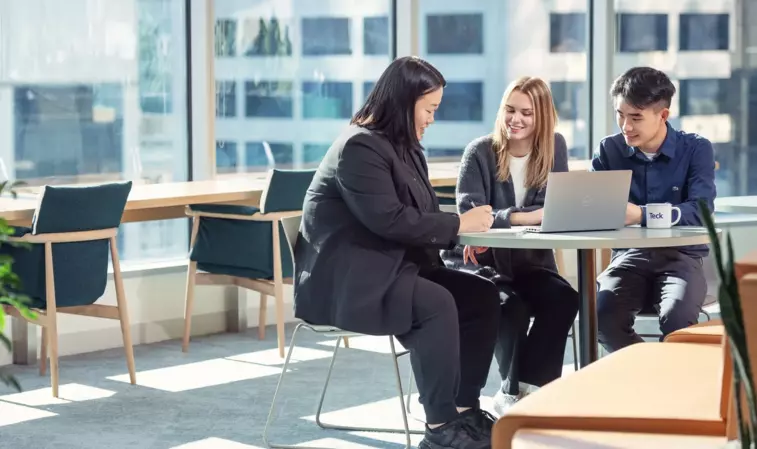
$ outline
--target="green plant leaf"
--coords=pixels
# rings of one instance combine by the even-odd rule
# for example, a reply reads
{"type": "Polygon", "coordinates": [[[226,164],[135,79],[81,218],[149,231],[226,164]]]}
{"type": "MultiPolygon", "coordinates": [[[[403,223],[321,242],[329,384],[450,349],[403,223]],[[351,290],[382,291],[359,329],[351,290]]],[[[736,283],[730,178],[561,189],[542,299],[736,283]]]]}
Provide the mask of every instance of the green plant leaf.
{"type": "Polygon", "coordinates": [[[2,344],[6,349],[6,350],[10,352],[12,350],[12,346],[11,342],[8,338],[7,336],[2,333],[0,333],[0,344],[2,344]]]}

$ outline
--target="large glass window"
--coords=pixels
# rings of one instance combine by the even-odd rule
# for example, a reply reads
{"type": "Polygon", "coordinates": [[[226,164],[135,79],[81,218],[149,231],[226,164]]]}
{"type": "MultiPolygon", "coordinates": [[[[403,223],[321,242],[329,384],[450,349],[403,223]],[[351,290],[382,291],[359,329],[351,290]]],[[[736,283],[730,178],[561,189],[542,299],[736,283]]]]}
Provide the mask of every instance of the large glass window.
{"type": "Polygon", "coordinates": [[[483,40],[484,31],[483,14],[479,13],[472,14],[430,14],[426,16],[426,26],[427,32],[426,45],[428,54],[482,54],[484,45],[483,40]]]}
{"type": "Polygon", "coordinates": [[[680,15],[680,31],[679,35],[680,49],[684,51],[719,50],[724,51],[729,50],[729,28],[730,14],[722,14],[684,13],[680,15]]]}
{"type": "MultiPolygon", "coordinates": [[[[517,3],[489,0],[462,3],[443,0],[418,0],[417,35],[420,56],[428,60],[440,70],[447,80],[441,105],[435,116],[436,122],[426,130],[423,142],[429,162],[459,161],[464,149],[472,140],[492,132],[502,97],[508,84],[520,76],[538,76],[554,88],[554,100],[561,114],[557,130],[566,137],[572,158],[589,158],[587,123],[588,113],[586,58],[586,2],[541,0],[517,3]]],[[[367,94],[370,84],[366,83],[364,90],[367,94]]]]}
{"type": "MultiPolygon", "coordinates": [[[[69,2],[42,0],[3,2],[0,11],[0,160],[8,178],[27,181],[28,185],[93,183],[129,179],[134,185],[187,180],[187,114],[186,14],[184,0],[96,0],[69,2]]],[[[173,258],[187,253],[186,220],[125,224],[120,232],[121,257],[124,261],[173,258]]],[[[234,24],[220,21],[217,29],[222,38],[216,52],[221,58],[233,53],[234,24]]]]}
{"type": "MultiPolygon", "coordinates": [[[[217,173],[225,176],[266,170],[270,168],[301,168],[317,166],[331,143],[348,123],[350,118],[363,103],[365,96],[391,60],[391,0],[334,1],[321,0],[215,0],[215,22],[234,20],[236,24],[233,32],[239,49],[233,56],[217,52],[214,71],[216,80],[216,124],[215,128],[217,173]]],[[[216,32],[216,39],[224,38],[225,34],[216,32]]]]}
{"type": "MultiPolygon", "coordinates": [[[[729,44],[729,26],[742,26],[735,16],[749,17],[755,13],[754,7],[735,2],[708,3],[694,2],[658,2],[653,11],[647,6],[632,7],[630,2],[615,0],[616,7],[622,6],[618,23],[622,24],[624,16],[635,15],[648,17],[663,14],[670,18],[670,36],[672,40],[665,60],[652,53],[616,53],[614,60],[615,76],[634,66],[651,66],[666,72],[677,86],[677,93],[673,100],[670,124],[687,132],[698,133],[712,142],[719,168],[716,172],[718,196],[757,194],[757,132],[757,88],[757,67],[748,56],[749,49],[757,43],[757,36],[752,28],[733,30],[734,34],[746,36],[729,44]],[[707,3],[707,14],[701,13],[707,3]]],[[[659,36],[662,26],[655,20],[645,20],[637,23],[628,45],[640,45],[639,36],[659,36]]]]}
{"type": "Polygon", "coordinates": [[[617,47],[620,52],[637,52],[668,51],[668,14],[647,14],[619,13],[617,16],[617,47]]]}

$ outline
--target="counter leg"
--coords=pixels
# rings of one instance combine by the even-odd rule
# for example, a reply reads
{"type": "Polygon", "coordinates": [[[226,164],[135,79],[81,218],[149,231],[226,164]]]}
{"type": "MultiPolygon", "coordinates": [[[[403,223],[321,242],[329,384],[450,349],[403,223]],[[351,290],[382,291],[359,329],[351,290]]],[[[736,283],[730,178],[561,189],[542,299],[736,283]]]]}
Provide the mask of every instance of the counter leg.
{"type": "Polygon", "coordinates": [[[580,249],[576,251],[578,255],[577,261],[578,275],[578,291],[580,296],[579,317],[580,354],[579,361],[579,366],[584,367],[598,359],[598,326],[597,321],[596,288],[596,265],[595,250],[591,249],[580,249]]]}
{"type": "Polygon", "coordinates": [[[12,327],[12,356],[14,364],[23,365],[34,365],[37,361],[37,326],[31,324],[20,318],[13,317],[11,325],[12,327]]]}

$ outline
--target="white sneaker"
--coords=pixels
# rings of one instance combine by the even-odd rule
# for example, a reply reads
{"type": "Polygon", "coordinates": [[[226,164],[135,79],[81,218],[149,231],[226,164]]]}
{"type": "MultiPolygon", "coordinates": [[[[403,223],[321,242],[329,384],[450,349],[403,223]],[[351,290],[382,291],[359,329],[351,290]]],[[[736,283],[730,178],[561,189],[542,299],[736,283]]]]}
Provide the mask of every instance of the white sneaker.
{"type": "Polygon", "coordinates": [[[499,389],[493,398],[493,410],[498,417],[501,417],[506,414],[507,411],[525,395],[522,393],[515,395],[507,394],[502,391],[502,389],[499,389]]]}
{"type": "Polygon", "coordinates": [[[523,398],[539,389],[537,386],[521,382],[519,385],[519,395],[505,394],[502,388],[499,389],[493,398],[493,410],[499,417],[503,416],[511,407],[523,398]]]}

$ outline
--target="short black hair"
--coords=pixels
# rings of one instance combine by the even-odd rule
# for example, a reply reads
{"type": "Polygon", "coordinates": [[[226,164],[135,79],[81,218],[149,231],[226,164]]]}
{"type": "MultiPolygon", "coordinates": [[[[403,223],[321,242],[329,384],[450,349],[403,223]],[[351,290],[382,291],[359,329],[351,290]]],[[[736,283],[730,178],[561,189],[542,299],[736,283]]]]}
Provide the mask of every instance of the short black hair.
{"type": "Polygon", "coordinates": [[[365,103],[355,114],[350,123],[383,133],[398,149],[420,148],[415,128],[415,104],[421,96],[446,86],[446,81],[440,72],[433,66],[425,60],[412,56],[396,58],[384,71],[367,97],[365,103]]]}
{"type": "Polygon", "coordinates": [[[610,90],[611,99],[621,96],[627,103],[638,109],[645,109],[652,106],[660,106],[669,108],[676,89],[668,76],[662,71],[649,67],[634,67],[625,72],[614,81],[610,90]]]}

